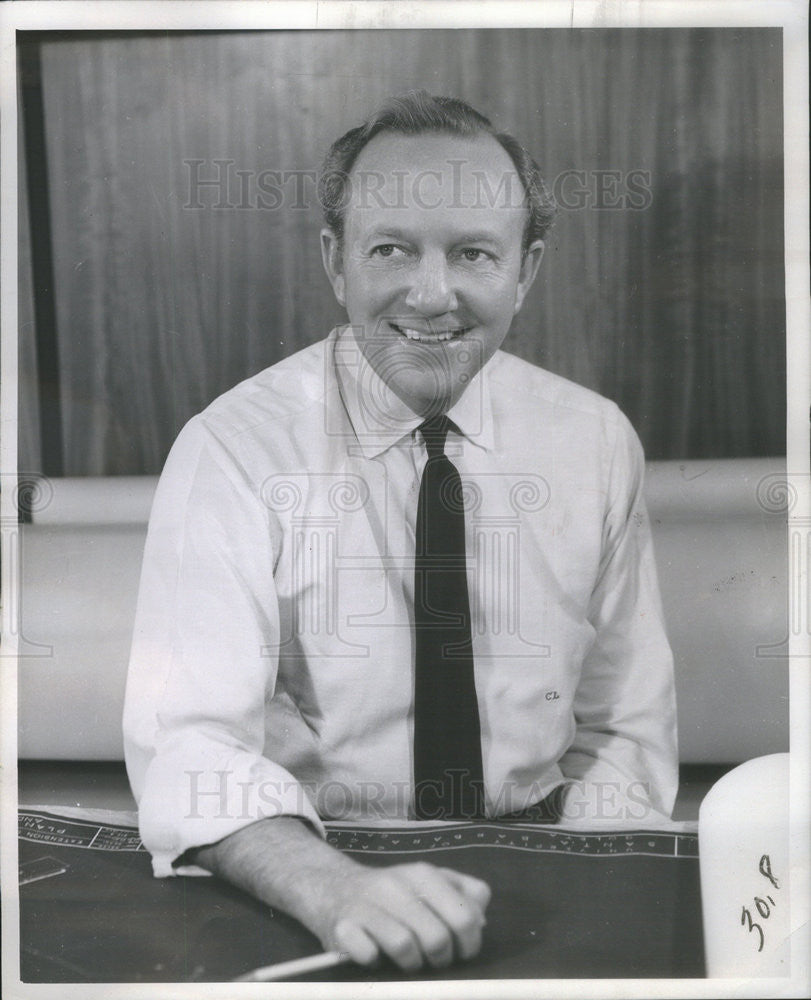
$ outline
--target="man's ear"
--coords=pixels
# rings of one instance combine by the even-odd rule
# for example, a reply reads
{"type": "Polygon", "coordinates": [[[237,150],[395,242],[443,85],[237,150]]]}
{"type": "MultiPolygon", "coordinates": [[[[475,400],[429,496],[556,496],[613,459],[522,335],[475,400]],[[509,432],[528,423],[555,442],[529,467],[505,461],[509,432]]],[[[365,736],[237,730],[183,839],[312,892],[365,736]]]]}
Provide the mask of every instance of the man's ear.
{"type": "Polygon", "coordinates": [[[519,311],[526,295],[529,291],[535,279],[544,253],[545,245],[542,240],[537,240],[530,245],[526,252],[522,261],[515,298],[514,314],[519,311]]]}
{"type": "Polygon", "coordinates": [[[345,281],[343,273],[342,254],[340,243],[334,232],[328,228],[323,228],[320,234],[322,258],[323,265],[333,289],[336,298],[340,305],[345,307],[345,281]]]}

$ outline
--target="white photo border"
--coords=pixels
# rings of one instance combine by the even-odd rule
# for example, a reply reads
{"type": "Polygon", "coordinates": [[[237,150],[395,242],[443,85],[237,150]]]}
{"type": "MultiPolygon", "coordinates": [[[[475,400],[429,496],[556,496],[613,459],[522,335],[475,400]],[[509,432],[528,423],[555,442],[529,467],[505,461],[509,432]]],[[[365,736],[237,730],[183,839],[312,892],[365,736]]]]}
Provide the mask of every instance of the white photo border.
{"type": "MultiPolygon", "coordinates": [[[[25,984],[19,982],[19,925],[17,885],[15,612],[18,581],[14,557],[17,515],[14,492],[17,466],[17,151],[16,31],[305,29],[559,27],[783,27],[784,84],[785,254],[787,329],[787,470],[798,499],[789,517],[789,531],[800,531],[811,551],[811,493],[809,473],[809,405],[811,401],[811,371],[809,283],[808,28],[806,5],[800,0],[534,0],[457,0],[366,2],[336,0],[256,2],[145,0],[61,2],[45,1],[0,4],[0,275],[2,332],[0,430],[2,553],[2,657],[0,667],[2,718],[2,784],[3,996],[9,998],[174,998],[295,997],[337,1000],[362,994],[371,998],[418,997],[514,998],[625,997],[762,997],[764,980],[518,980],[427,983],[221,984],[25,984]]],[[[806,832],[809,827],[809,668],[811,601],[808,580],[798,573],[790,578],[790,586],[804,608],[805,629],[791,637],[791,779],[792,813],[806,832]]],[[[792,926],[795,930],[791,978],[769,981],[770,997],[806,996],[809,991],[809,844],[805,835],[792,842],[792,926]]]]}

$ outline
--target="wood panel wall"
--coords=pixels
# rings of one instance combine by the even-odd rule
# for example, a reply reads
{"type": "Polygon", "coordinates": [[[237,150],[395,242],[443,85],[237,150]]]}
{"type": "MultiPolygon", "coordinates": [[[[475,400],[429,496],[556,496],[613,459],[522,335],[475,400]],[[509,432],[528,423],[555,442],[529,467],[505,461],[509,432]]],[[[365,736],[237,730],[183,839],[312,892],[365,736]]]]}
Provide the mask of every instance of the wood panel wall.
{"type": "Polygon", "coordinates": [[[538,281],[504,346],[515,353],[615,398],[635,424],[651,459],[780,454],[785,442],[781,41],[779,29],[659,30],[483,30],[91,34],[25,37],[21,45],[37,45],[41,66],[49,190],[32,190],[31,199],[47,199],[52,231],[62,424],[38,429],[31,283],[21,282],[21,468],[42,468],[41,435],[60,434],[64,462],[45,474],[87,475],[157,473],[180,426],[222,390],[324,335],[342,318],[321,268],[316,238],[322,222],[312,180],[302,174],[303,198],[288,180],[280,206],[256,200],[262,171],[317,171],[327,145],[391,94],[417,87],[464,97],[531,148],[563,204],[538,281]],[[193,170],[204,180],[228,174],[227,189],[189,188],[193,170]]]}

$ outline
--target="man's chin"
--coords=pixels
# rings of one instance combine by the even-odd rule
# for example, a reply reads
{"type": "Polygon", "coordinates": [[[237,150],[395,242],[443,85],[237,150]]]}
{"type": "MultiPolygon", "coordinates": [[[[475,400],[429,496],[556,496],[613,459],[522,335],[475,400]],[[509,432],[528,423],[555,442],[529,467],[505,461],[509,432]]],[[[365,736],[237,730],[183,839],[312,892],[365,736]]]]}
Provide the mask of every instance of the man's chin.
{"type": "Polygon", "coordinates": [[[428,390],[425,386],[394,382],[390,383],[390,387],[405,404],[414,412],[420,416],[427,418],[446,411],[459,399],[469,382],[463,381],[455,385],[447,384],[440,386],[434,385],[428,390]]]}

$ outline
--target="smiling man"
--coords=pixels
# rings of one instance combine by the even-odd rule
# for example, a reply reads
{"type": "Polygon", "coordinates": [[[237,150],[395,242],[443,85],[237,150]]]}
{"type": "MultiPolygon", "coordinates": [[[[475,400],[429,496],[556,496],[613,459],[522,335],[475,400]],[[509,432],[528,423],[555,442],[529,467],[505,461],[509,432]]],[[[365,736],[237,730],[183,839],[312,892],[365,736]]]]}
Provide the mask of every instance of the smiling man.
{"type": "Polygon", "coordinates": [[[642,490],[643,454],[629,423],[609,401],[499,350],[538,270],[553,210],[534,162],[520,145],[463,102],[417,93],[398,99],[333,144],[320,185],[326,220],[321,249],[327,276],[350,321],[322,341],[232,389],[184,428],[170,455],[156,495],[145,553],[125,712],[126,760],[139,807],[141,832],[158,876],[209,870],[297,917],[329,946],[368,964],[382,952],[406,970],[472,957],[479,949],[490,888],[467,875],[426,864],[370,869],[336,852],[323,841],[323,820],[524,818],[632,821],[669,814],[677,788],[673,667],[664,633],[642,490]]]}
{"type": "MultiPolygon", "coordinates": [[[[536,275],[543,252],[542,239],[525,240],[530,221],[525,190],[510,155],[490,133],[457,136],[437,131],[407,135],[380,131],[362,149],[352,168],[356,180],[348,195],[349,203],[322,235],[324,262],[337,298],[346,309],[362,354],[370,367],[416,415],[427,416],[448,410],[501,345],[536,275]]],[[[537,229],[548,222],[549,205],[541,203],[537,229]]]]}

